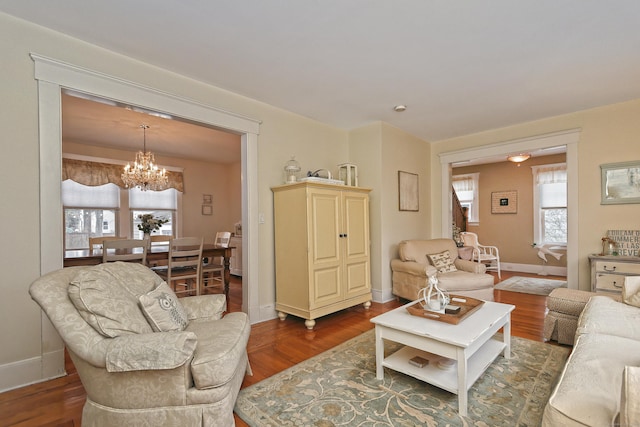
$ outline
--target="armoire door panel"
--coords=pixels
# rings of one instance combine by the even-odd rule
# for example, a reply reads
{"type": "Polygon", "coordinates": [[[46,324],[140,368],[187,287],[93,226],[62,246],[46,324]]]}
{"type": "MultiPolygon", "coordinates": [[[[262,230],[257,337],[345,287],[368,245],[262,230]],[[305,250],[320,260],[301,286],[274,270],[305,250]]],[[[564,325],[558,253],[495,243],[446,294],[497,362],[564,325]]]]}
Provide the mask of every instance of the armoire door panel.
{"type": "Polygon", "coordinates": [[[339,230],[340,224],[340,200],[335,194],[317,193],[311,193],[310,223],[311,221],[310,233],[311,251],[312,263],[331,261],[338,261],[340,254],[339,230]]]}
{"type": "Polygon", "coordinates": [[[370,290],[370,264],[367,259],[364,261],[347,265],[345,268],[346,279],[345,281],[347,288],[346,290],[347,296],[354,293],[359,293],[370,290]]]}
{"type": "Polygon", "coordinates": [[[334,302],[339,301],[343,298],[341,285],[340,272],[340,265],[332,268],[318,269],[313,272],[313,277],[311,285],[312,292],[311,297],[311,307],[314,308],[323,306],[334,302]]]}

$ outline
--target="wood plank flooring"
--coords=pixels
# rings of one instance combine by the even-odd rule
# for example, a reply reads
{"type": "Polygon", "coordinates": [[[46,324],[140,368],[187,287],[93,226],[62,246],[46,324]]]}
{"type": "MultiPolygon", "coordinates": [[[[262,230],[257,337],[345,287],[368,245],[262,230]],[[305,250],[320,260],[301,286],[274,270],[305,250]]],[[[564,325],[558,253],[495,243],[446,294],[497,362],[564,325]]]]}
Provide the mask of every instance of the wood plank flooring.
{"type": "MultiPolygon", "coordinates": [[[[326,316],[318,320],[313,331],[309,331],[305,328],[303,319],[290,316],[284,321],[276,319],[253,325],[248,345],[248,351],[254,376],[245,378],[242,387],[247,387],[373,328],[369,320],[377,315],[401,305],[397,300],[383,304],[373,303],[369,310],[365,310],[361,305],[326,316]]],[[[25,387],[0,394],[0,426],[12,427],[41,426],[80,426],[81,414],[86,395],[78,376],[71,362],[67,360],[67,376],[57,379],[25,387]]],[[[542,341],[543,323],[547,297],[506,291],[495,291],[495,300],[517,306],[512,315],[512,335],[542,341]]],[[[230,311],[240,311],[242,297],[240,281],[232,279],[229,307],[230,311]]],[[[514,275],[538,277],[532,274],[502,271],[502,281],[514,275]]],[[[236,426],[247,426],[243,421],[236,417],[236,426]]],[[[547,278],[564,278],[547,276],[547,278]]]]}

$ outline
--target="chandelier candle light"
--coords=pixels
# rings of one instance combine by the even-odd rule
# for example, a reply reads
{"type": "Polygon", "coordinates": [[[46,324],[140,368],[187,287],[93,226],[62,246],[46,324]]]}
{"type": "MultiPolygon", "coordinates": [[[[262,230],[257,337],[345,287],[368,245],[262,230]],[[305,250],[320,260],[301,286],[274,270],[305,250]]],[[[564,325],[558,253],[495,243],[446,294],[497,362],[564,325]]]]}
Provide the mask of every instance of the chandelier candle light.
{"type": "Polygon", "coordinates": [[[139,126],[143,129],[143,151],[139,151],[136,155],[135,161],[133,165],[127,164],[121,177],[127,188],[132,187],[137,187],[144,191],[150,190],[155,191],[161,191],[167,188],[168,179],[165,168],[160,170],[155,163],[154,153],[146,151],[146,130],[150,126],[143,124],[139,126]]]}

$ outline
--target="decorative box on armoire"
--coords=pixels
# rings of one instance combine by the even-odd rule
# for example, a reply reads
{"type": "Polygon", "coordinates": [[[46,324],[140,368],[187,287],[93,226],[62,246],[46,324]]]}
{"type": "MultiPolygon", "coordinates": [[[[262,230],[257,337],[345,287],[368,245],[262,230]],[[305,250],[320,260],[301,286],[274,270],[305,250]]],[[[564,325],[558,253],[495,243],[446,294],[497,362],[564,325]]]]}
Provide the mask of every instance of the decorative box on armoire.
{"type": "Polygon", "coordinates": [[[362,303],[369,309],[371,301],[369,215],[369,189],[314,182],[300,182],[272,188],[274,199],[275,255],[276,279],[276,309],[282,321],[289,314],[304,318],[306,327],[313,330],[316,318],[362,303]]]}

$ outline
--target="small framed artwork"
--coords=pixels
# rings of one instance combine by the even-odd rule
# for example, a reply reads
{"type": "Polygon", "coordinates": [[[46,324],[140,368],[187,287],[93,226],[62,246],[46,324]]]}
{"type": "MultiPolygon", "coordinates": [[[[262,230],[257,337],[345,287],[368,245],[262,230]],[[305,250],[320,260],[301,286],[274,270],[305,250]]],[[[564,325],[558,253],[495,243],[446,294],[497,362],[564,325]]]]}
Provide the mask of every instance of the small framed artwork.
{"type": "Polygon", "coordinates": [[[601,165],[601,204],[625,204],[640,203],[640,161],[627,162],[606,164],[601,165]]]}
{"type": "Polygon", "coordinates": [[[202,205],[202,215],[212,215],[213,211],[212,206],[210,205],[202,205]]]}
{"type": "Polygon", "coordinates": [[[203,194],[203,204],[211,204],[212,202],[212,195],[210,194],[203,194]]]}
{"type": "Polygon", "coordinates": [[[419,211],[419,175],[402,171],[398,171],[399,199],[399,211],[419,211]]]}
{"type": "Polygon", "coordinates": [[[513,190],[509,191],[491,192],[491,214],[513,214],[517,213],[517,191],[513,190]]]}

